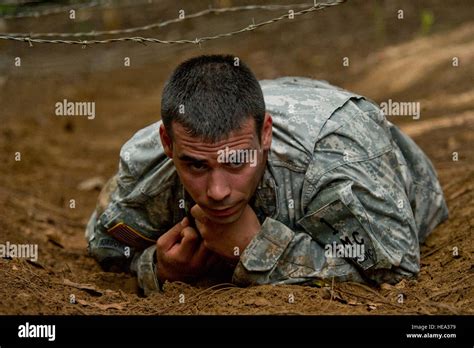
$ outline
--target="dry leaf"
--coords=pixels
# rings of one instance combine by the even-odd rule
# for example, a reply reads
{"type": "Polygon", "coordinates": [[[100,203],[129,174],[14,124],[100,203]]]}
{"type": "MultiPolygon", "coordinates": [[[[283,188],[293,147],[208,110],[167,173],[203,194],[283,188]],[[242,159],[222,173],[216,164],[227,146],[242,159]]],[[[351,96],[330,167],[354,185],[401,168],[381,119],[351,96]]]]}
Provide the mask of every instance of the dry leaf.
{"type": "Polygon", "coordinates": [[[48,269],[44,266],[44,265],[37,261],[32,261],[34,260],[27,259],[26,261],[30,264],[38,268],[45,269],[43,270],[52,271],[48,269]]]}
{"type": "Polygon", "coordinates": [[[381,289],[384,290],[392,290],[393,288],[394,287],[390,284],[386,283],[382,283],[380,286],[381,289]]]}
{"type": "Polygon", "coordinates": [[[105,292],[106,295],[112,296],[116,296],[120,295],[120,293],[116,291],[110,289],[106,289],[105,292]]]}
{"type": "Polygon", "coordinates": [[[114,309],[118,310],[122,310],[124,309],[123,304],[127,303],[126,302],[120,303],[102,304],[93,302],[89,302],[85,300],[77,299],[76,298],[76,302],[84,306],[94,307],[99,309],[102,310],[114,309]]]}
{"type": "Polygon", "coordinates": [[[48,240],[48,241],[57,246],[64,249],[64,244],[63,246],[62,238],[60,234],[54,230],[48,230],[50,231],[46,232],[46,236],[48,240]]]}
{"type": "Polygon", "coordinates": [[[333,290],[332,292],[332,296],[333,300],[335,300],[339,302],[344,303],[344,304],[348,302],[344,297],[339,291],[333,290]]]}
{"type": "Polygon", "coordinates": [[[327,300],[331,299],[331,292],[329,288],[328,287],[324,287],[323,289],[322,287],[322,298],[327,300]]]}
{"type": "Polygon", "coordinates": [[[369,308],[367,308],[369,311],[377,309],[377,304],[373,303],[368,303],[367,306],[369,308]]]}
{"type": "Polygon", "coordinates": [[[347,301],[347,304],[350,305],[360,305],[364,304],[362,302],[358,302],[358,301],[354,299],[351,299],[347,301]]]}
{"type": "Polygon", "coordinates": [[[406,279],[402,279],[400,282],[395,285],[395,288],[400,289],[402,289],[406,287],[407,283],[406,279]]]}
{"type": "Polygon", "coordinates": [[[83,191],[88,191],[99,190],[104,186],[105,182],[105,180],[101,177],[93,177],[83,181],[78,185],[77,189],[83,191]]]}
{"type": "Polygon", "coordinates": [[[89,284],[82,284],[73,282],[65,278],[64,280],[63,278],[63,284],[69,286],[82,290],[84,290],[91,294],[96,296],[100,296],[103,294],[101,290],[96,289],[93,285],[89,284]]]}

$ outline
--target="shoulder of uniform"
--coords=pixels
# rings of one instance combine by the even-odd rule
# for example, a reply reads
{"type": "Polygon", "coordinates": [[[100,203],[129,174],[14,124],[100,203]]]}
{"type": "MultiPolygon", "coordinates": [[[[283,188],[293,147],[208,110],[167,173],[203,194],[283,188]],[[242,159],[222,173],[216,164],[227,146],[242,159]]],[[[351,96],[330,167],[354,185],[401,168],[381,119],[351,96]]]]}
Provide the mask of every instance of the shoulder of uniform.
{"type": "Polygon", "coordinates": [[[122,147],[120,152],[119,175],[119,184],[129,191],[133,188],[141,178],[150,176],[150,171],[156,171],[164,167],[169,168],[167,164],[171,161],[166,155],[162,146],[159,134],[159,129],[162,122],[159,121],[144,128],[135,133],[122,147]]]}
{"type": "Polygon", "coordinates": [[[353,93],[332,85],[327,82],[303,77],[283,77],[272,80],[262,80],[261,84],[264,95],[267,111],[272,115],[273,123],[273,137],[272,148],[273,158],[280,161],[286,165],[290,162],[300,168],[305,168],[312,156],[315,145],[322,135],[322,130],[331,131],[339,127],[340,125],[330,121],[331,116],[351,99],[360,99],[361,97],[353,93]]]}

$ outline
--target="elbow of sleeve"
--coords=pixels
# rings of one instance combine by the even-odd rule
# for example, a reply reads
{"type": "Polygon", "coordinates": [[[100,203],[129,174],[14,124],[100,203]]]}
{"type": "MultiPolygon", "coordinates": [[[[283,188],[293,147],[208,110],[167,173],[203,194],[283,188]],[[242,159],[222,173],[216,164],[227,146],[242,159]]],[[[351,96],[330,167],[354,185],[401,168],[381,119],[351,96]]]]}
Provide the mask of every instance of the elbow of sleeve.
{"type": "Polygon", "coordinates": [[[132,270],[136,273],[139,286],[143,289],[145,296],[147,296],[153,292],[161,290],[161,286],[156,273],[156,246],[152,245],[139,254],[137,254],[132,263],[132,270]]]}
{"type": "Polygon", "coordinates": [[[369,279],[377,284],[387,283],[393,285],[398,283],[404,279],[411,279],[415,278],[418,272],[409,271],[399,267],[394,267],[390,269],[371,269],[366,271],[365,274],[369,279]]]}
{"type": "Polygon", "coordinates": [[[99,264],[103,270],[113,272],[117,272],[128,271],[130,262],[124,257],[123,253],[121,254],[116,251],[104,248],[97,247],[89,245],[89,253],[99,264]]]}
{"type": "Polygon", "coordinates": [[[397,248],[399,255],[397,258],[397,262],[395,262],[386,255],[384,259],[386,262],[381,262],[375,267],[370,268],[365,271],[367,277],[378,284],[384,283],[395,284],[399,282],[403,279],[415,278],[418,274],[420,270],[420,259],[419,246],[416,242],[406,246],[400,246],[397,248]]]}
{"type": "Polygon", "coordinates": [[[294,237],[295,233],[281,222],[267,218],[263,224],[261,229],[244,251],[236,268],[233,275],[233,282],[238,285],[243,286],[271,283],[277,281],[273,278],[278,278],[278,264],[280,259],[285,252],[294,237]]]}
{"type": "Polygon", "coordinates": [[[133,252],[131,248],[119,242],[110,236],[99,231],[100,227],[98,226],[93,226],[94,232],[88,234],[88,252],[99,264],[105,271],[120,272],[124,271],[128,272],[133,252]]]}

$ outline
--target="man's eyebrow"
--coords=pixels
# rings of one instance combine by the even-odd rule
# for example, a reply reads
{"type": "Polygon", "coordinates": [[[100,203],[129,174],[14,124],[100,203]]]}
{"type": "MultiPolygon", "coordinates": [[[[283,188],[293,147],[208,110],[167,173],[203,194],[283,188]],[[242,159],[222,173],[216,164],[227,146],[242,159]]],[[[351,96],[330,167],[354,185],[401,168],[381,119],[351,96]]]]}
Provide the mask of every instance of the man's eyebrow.
{"type": "Polygon", "coordinates": [[[183,154],[179,156],[178,155],[179,160],[189,162],[196,162],[203,163],[207,162],[207,161],[203,159],[199,159],[191,156],[189,155],[183,154]]]}

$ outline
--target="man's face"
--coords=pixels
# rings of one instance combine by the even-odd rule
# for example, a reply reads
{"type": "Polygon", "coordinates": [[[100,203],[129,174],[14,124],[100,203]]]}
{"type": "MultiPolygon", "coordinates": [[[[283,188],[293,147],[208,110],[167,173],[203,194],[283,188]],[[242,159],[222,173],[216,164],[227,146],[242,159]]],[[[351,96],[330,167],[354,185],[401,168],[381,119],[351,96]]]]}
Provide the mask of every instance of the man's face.
{"type": "Polygon", "coordinates": [[[228,138],[215,143],[207,143],[198,138],[190,136],[184,127],[177,123],[173,123],[173,143],[162,125],[160,131],[161,140],[167,155],[172,158],[178,174],[182,183],[195,202],[202,208],[211,221],[222,224],[231,223],[238,220],[244,209],[252,197],[265,170],[267,155],[271,145],[272,123],[270,115],[266,113],[260,143],[257,136],[253,118],[248,118],[240,130],[232,132],[228,138]]]}

